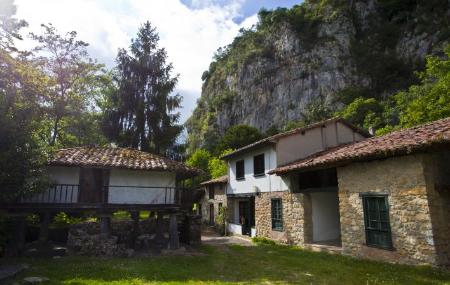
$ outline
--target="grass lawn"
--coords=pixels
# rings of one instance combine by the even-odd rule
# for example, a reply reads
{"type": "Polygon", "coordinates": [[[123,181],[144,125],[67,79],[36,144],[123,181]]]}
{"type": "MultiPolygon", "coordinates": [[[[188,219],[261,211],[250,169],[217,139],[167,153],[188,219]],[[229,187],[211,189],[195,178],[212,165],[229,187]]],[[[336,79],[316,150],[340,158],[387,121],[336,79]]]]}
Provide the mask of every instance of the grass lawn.
{"type": "Polygon", "coordinates": [[[13,261],[27,263],[32,267],[18,276],[16,280],[20,281],[26,276],[42,276],[51,279],[44,284],[178,284],[186,283],[193,284],[354,284],[362,285],[375,284],[450,284],[450,272],[427,267],[417,267],[397,265],[359,260],[342,256],[311,252],[291,247],[275,245],[261,245],[253,247],[246,247],[234,245],[222,247],[202,246],[203,256],[179,256],[140,258],[117,258],[111,259],[76,257],[64,257],[60,259],[20,259],[13,261]]]}

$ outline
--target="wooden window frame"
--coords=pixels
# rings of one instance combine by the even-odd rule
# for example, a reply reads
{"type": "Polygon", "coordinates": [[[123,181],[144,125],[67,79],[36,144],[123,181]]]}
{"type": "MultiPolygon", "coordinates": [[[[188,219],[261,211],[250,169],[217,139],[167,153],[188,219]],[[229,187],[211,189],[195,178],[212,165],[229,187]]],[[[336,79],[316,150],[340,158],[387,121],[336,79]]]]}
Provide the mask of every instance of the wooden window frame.
{"type": "Polygon", "coordinates": [[[237,161],[236,162],[236,180],[244,180],[245,178],[245,161],[243,160],[239,160],[237,161]],[[241,173],[238,172],[240,172],[239,169],[240,169],[239,165],[242,164],[242,170],[242,175],[240,175],[241,173]]]}
{"type": "Polygon", "coordinates": [[[394,250],[392,240],[392,234],[389,215],[390,211],[388,198],[388,194],[368,193],[362,193],[360,196],[362,199],[364,218],[364,225],[366,242],[366,246],[387,250],[394,250]],[[385,235],[386,240],[385,244],[373,242],[371,237],[374,233],[376,234],[385,235]],[[376,208],[375,211],[377,219],[370,220],[371,215],[369,214],[370,208],[369,200],[375,201],[376,208]],[[384,204],[384,210],[380,210],[380,204],[384,204]],[[383,220],[381,216],[382,212],[384,212],[385,219],[383,220]],[[378,225],[375,227],[371,226],[372,223],[376,223],[378,225]],[[382,228],[381,224],[386,224],[385,228],[382,228]]]}
{"type": "Polygon", "coordinates": [[[255,177],[264,176],[265,176],[265,157],[264,153],[256,155],[253,157],[254,175],[255,177]],[[262,160],[260,162],[259,160],[262,156],[262,160]],[[258,165],[258,163],[260,163],[263,165],[258,165]],[[262,166],[262,169],[258,169],[261,168],[262,166]]]}
{"type": "Polygon", "coordinates": [[[283,216],[283,206],[282,199],[280,198],[272,198],[271,201],[271,226],[273,231],[283,231],[284,229],[283,216]],[[275,214],[278,217],[274,217],[274,211],[278,211],[280,212],[276,213],[275,214]],[[280,204],[277,206],[276,203],[280,204]],[[279,207],[277,209],[274,207],[279,207]]]}

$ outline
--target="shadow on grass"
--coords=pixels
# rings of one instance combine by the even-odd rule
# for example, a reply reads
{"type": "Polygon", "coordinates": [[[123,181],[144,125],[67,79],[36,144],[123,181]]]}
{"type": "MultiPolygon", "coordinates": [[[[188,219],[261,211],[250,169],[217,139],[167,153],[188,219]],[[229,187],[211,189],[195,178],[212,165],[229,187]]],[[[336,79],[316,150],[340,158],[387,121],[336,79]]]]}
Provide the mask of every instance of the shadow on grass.
{"type": "Polygon", "coordinates": [[[234,245],[228,246],[227,250],[212,246],[204,246],[200,249],[207,255],[203,256],[181,256],[138,258],[123,258],[65,257],[61,259],[19,259],[14,262],[24,262],[32,265],[30,270],[18,276],[17,280],[26,276],[45,276],[51,280],[46,284],[123,284],[155,284],[208,283],[221,284],[234,283],[259,284],[265,282],[280,284],[450,284],[450,272],[424,266],[418,267],[390,264],[356,259],[348,257],[305,251],[298,248],[278,245],[261,245],[250,247],[234,245]]]}

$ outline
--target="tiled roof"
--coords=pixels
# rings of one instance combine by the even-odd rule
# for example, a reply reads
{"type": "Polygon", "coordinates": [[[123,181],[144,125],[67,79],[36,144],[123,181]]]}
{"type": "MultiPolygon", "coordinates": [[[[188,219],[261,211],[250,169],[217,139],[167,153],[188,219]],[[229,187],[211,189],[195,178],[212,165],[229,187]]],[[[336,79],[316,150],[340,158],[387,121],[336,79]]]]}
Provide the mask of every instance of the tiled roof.
{"type": "Polygon", "coordinates": [[[202,185],[209,185],[219,183],[227,183],[228,181],[228,175],[226,175],[213,179],[200,183],[202,185]]]}
{"type": "Polygon", "coordinates": [[[362,141],[337,147],[317,153],[305,158],[274,169],[269,173],[283,174],[291,171],[341,165],[356,161],[362,161],[404,155],[425,150],[433,147],[446,146],[450,146],[450,117],[433,122],[407,129],[396,131],[382,136],[370,138],[362,141]]]}
{"type": "Polygon", "coordinates": [[[162,171],[175,172],[183,175],[194,176],[200,173],[201,171],[197,169],[189,167],[182,163],[164,157],[149,153],[129,148],[101,147],[76,147],[74,148],[60,149],[53,154],[49,163],[50,165],[71,166],[110,168],[121,168],[139,170],[145,170],[162,171]]]}
{"type": "Polygon", "coordinates": [[[221,159],[227,159],[232,157],[238,154],[243,153],[249,150],[266,145],[276,143],[278,139],[299,133],[322,126],[322,125],[337,122],[339,122],[347,126],[356,132],[366,137],[372,136],[366,131],[350,123],[344,119],[337,117],[315,123],[304,127],[298,128],[285,132],[274,135],[263,139],[238,149],[228,154],[221,157],[221,159]]]}

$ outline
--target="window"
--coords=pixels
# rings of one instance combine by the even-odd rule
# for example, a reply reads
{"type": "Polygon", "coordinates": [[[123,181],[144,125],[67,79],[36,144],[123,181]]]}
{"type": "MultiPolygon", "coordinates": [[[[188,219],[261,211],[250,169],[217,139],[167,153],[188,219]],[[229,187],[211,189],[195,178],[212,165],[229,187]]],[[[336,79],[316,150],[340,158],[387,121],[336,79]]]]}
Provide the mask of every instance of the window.
{"type": "Polygon", "coordinates": [[[362,195],[364,213],[366,240],[366,245],[387,249],[392,249],[392,245],[391,232],[389,218],[389,209],[387,195],[372,195],[368,194],[366,195],[362,195]]]}
{"type": "Polygon", "coordinates": [[[245,179],[245,171],[244,160],[240,160],[236,162],[236,179],[239,180],[245,179]]]}
{"type": "Polygon", "coordinates": [[[282,203],[281,199],[272,199],[271,202],[272,222],[272,229],[278,231],[282,231],[283,229],[282,209],[282,203]]]}
{"type": "Polygon", "coordinates": [[[259,154],[261,155],[254,156],[254,176],[261,176],[265,174],[265,167],[264,154],[259,154]]]}
{"type": "Polygon", "coordinates": [[[212,185],[210,186],[209,187],[209,199],[214,199],[215,193],[214,186],[212,185]]]}

